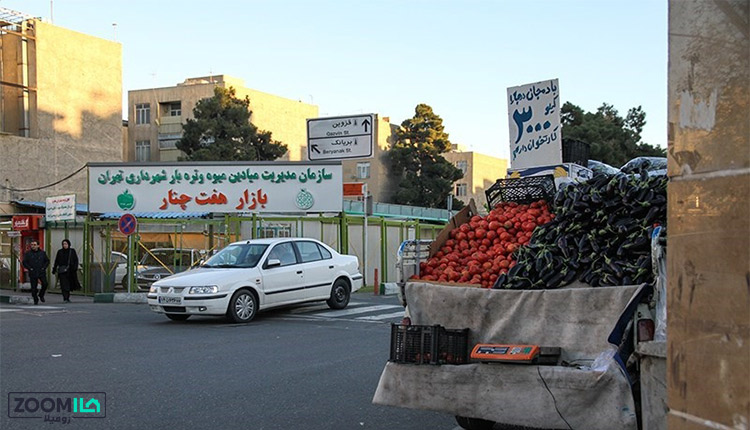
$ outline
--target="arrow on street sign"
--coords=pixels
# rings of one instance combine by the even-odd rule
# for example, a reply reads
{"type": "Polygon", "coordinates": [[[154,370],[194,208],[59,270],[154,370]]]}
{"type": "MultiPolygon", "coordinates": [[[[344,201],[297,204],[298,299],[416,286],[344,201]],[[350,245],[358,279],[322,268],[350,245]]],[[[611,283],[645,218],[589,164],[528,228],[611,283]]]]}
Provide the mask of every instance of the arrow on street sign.
{"type": "Polygon", "coordinates": [[[318,160],[330,159],[367,158],[372,157],[373,151],[375,115],[371,114],[337,117],[307,119],[308,142],[308,160],[318,160]]]}

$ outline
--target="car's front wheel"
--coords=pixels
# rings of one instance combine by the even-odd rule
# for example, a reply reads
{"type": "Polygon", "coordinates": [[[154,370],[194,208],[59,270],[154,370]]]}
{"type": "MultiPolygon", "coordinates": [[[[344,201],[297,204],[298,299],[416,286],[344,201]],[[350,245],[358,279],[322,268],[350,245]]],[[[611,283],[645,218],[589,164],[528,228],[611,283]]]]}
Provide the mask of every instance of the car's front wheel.
{"type": "Polygon", "coordinates": [[[350,299],[350,291],[348,283],[342,279],[337,279],[334,283],[332,289],[330,298],[326,302],[328,306],[332,309],[341,309],[345,308],[348,304],[350,299]]]}
{"type": "Polygon", "coordinates": [[[246,323],[251,321],[256,315],[258,307],[257,299],[255,297],[250,291],[244,289],[236,291],[230,300],[227,312],[227,317],[231,322],[240,323],[246,323]]]}
{"type": "Polygon", "coordinates": [[[191,315],[181,314],[165,314],[170,320],[177,321],[183,321],[187,320],[190,316],[191,315]]]}

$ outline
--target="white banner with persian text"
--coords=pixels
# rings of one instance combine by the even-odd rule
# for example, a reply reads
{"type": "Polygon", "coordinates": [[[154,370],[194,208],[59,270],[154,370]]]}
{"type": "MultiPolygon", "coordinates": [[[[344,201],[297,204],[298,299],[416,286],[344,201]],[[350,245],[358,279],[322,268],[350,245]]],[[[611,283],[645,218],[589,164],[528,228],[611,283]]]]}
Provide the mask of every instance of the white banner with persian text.
{"type": "Polygon", "coordinates": [[[89,163],[89,210],[96,213],[111,212],[183,212],[247,213],[342,212],[342,167],[340,162],[297,163],[291,162],[199,163],[181,162],[163,164],[89,163]]]}
{"type": "Polygon", "coordinates": [[[554,165],[562,163],[562,138],[560,122],[560,103],[558,79],[545,81],[508,88],[508,106],[511,168],[515,169],[545,165],[554,165]]]}
{"type": "Polygon", "coordinates": [[[45,198],[45,218],[47,222],[58,221],[74,221],[76,216],[76,197],[74,193],[70,195],[52,197],[45,198]]]}

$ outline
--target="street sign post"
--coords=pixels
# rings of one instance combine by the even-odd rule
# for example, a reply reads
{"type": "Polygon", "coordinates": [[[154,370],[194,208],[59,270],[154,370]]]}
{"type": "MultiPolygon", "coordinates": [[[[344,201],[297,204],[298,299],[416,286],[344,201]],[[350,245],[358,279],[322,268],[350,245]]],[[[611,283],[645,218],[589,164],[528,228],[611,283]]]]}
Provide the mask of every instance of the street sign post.
{"type": "Polygon", "coordinates": [[[321,160],[357,158],[365,158],[372,157],[373,151],[375,120],[375,114],[365,114],[352,116],[338,117],[316,118],[307,120],[308,146],[308,159],[312,161],[321,160]]]}
{"type": "Polygon", "coordinates": [[[133,235],[137,228],[137,220],[135,216],[129,213],[125,213],[118,219],[118,227],[120,232],[128,238],[128,256],[127,260],[128,292],[132,292],[132,286],[135,279],[133,268],[134,264],[132,252],[133,252],[133,235]]]}

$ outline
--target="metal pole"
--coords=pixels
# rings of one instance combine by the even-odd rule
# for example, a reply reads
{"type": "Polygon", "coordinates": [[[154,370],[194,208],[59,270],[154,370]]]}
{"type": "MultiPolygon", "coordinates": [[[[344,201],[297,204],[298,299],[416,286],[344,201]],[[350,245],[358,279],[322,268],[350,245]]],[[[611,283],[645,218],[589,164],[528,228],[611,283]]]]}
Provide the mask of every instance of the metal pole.
{"type": "Polygon", "coordinates": [[[363,201],[363,214],[364,218],[363,247],[363,287],[367,286],[366,282],[367,278],[367,261],[368,229],[367,198],[367,185],[366,183],[362,185],[363,201]]]}
{"type": "Polygon", "coordinates": [[[127,255],[128,269],[128,293],[132,293],[132,285],[135,280],[133,254],[133,233],[128,236],[128,251],[127,255]]]}

